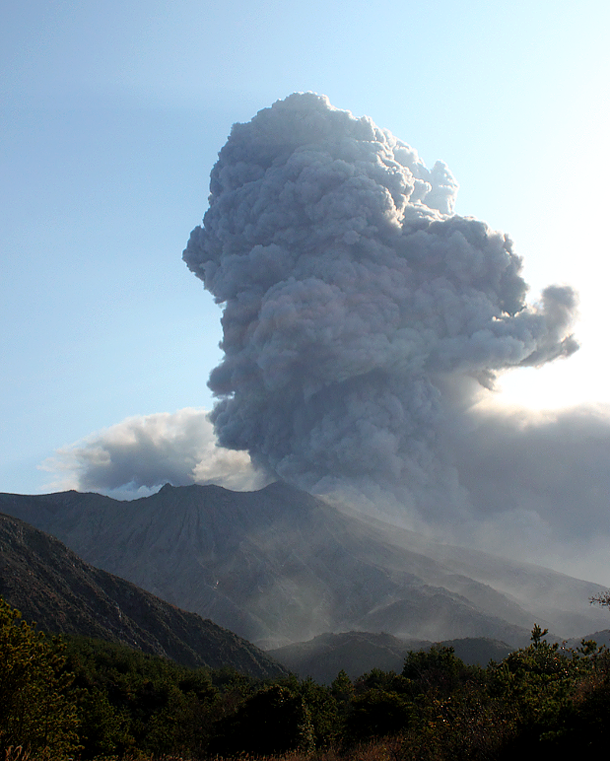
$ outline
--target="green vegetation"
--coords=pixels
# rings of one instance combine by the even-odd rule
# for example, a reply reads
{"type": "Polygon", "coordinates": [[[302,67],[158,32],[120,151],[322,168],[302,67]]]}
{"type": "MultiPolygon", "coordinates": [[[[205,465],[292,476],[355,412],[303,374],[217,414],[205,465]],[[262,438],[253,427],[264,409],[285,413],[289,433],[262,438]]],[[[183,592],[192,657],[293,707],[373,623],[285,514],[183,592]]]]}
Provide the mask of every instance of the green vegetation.
{"type": "Polygon", "coordinates": [[[0,607],[0,758],[23,761],[77,759],[136,759],[281,758],[292,761],[309,758],[319,761],[426,761],[497,760],[543,758],[555,753],[601,753],[610,742],[610,653],[587,641],[577,649],[564,649],[545,640],[546,631],[535,625],[530,645],[485,668],[465,665],[448,646],[407,654],[401,674],[374,669],[353,682],[341,671],[329,687],[291,677],[261,682],[229,670],[193,670],[123,647],[84,638],[50,639],[21,621],[19,614],[2,601],[0,607]]]}
{"type": "Polygon", "coordinates": [[[76,694],[72,685],[72,678],[66,671],[62,644],[46,637],[21,620],[21,615],[0,598],[0,757],[9,757],[11,749],[22,748],[21,754],[32,754],[38,758],[65,759],[74,754],[78,749],[76,694]]]}

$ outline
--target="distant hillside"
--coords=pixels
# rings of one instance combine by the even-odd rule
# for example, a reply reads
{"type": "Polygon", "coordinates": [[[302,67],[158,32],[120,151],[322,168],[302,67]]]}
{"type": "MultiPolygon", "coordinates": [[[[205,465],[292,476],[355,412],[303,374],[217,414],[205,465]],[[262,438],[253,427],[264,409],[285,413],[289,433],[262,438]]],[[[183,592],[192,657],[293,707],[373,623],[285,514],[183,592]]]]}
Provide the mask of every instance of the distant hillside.
{"type": "MultiPolygon", "coordinates": [[[[609,628],[604,630],[598,631],[576,638],[571,638],[561,644],[568,648],[577,648],[581,645],[583,638],[585,641],[590,640],[595,641],[598,646],[602,646],[610,650],[610,632],[609,628]]],[[[610,626],[610,612],[608,615],[608,623],[610,626]]]]}
{"type": "Polygon", "coordinates": [[[36,622],[40,629],[48,632],[83,635],[128,645],[144,652],[171,658],[181,664],[192,667],[204,666],[214,668],[229,666],[249,675],[263,678],[283,674],[286,670],[260,650],[231,632],[195,614],[181,610],[121,579],[86,563],[56,539],[15,518],[0,514],[0,595],[21,612],[25,620],[36,622]]]}
{"type": "Polygon", "coordinates": [[[184,609],[191,610],[266,648],[307,640],[325,632],[359,631],[386,632],[400,638],[434,641],[485,636],[517,647],[526,644],[535,621],[562,639],[605,627],[606,612],[590,607],[588,598],[603,588],[537,566],[514,562],[487,554],[436,543],[418,535],[334,506],[285,484],[278,482],[256,492],[234,492],[215,486],[164,487],[156,495],[125,503],[95,494],[71,492],[36,496],[0,495],[0,509],[56,536],[91,564],[122,577],[184,609]]]}
{"type": "MultiPolygon", "coordinates": [[[[323,634],[307,642],[292,644],[267,652],[302,678],[312,677],[316,682],[330,684],[342,668],[353,680],[375,668],[387,671],[401,672],[407,653],[411,650],[429,649],[433,643],[419,640],[403,640],[385,633],[375,634],[364,632],[348,632],[339,634],[323,634]]],[[[512,648],[504,643],[484,638],[469,638],[444,641],[440,644],[453,647],[457,656],[466,663],[486,666],[490,660],[501,661],[511,652],[512,648]]]]}

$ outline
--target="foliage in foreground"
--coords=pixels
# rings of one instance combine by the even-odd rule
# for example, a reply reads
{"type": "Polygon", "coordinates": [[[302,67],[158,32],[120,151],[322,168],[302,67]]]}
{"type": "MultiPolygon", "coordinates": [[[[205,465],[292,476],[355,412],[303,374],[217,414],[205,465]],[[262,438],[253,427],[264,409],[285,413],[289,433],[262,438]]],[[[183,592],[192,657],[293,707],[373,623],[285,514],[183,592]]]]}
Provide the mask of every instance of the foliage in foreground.
{"type": "Polygon", "coordinates": [[[65,659],[62,643],[50,639],[21,620],[21,615],[0,598],[0,757],[36,755],[41,758],[62,760],[78,751],[77,717],[76,696],[71,684],[72,680],[65,670],[65,659]]]}
{"type": "Polygon", "coordinates": [[[583,751],[591,755],[607,748],[610,735],[610,653],[586,641],[577,649],[564,649],[545,640],[545,632],[535,625],[530,645],[485,668],[465,665],[447,646],[407,654],[401,674],[373,670],[353,682],[341,671],[330,687],[293,677],[261,682],[230,671],[189,670],[174,663],[122,647],[77,637],[63,643],[43,636],[21,621],[18,613],[0,603],[0,756],[13,761],[41,759],[126,759],[271,757],[294,761],[307,758],[319,761],[423,761],[498,760],[583,751]]]}

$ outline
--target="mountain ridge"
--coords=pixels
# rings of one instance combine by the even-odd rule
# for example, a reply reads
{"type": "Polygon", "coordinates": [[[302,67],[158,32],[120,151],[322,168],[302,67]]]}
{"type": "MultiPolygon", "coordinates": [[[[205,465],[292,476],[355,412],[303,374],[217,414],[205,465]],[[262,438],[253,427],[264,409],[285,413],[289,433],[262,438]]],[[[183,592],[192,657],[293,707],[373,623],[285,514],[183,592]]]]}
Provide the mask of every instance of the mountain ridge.
{"type": "Polygon", "coordinates": [[[218,668],[230,666],[259,678],[281,675],[287,671],[250,643],[212,622],[171,605],[126,581],[86,563],[57,539],[14,517],[0,513],[0,595],[12,606],[19,610],[25,620],[35,623],[44,632],[87,636],[126,645],[150,654],[170,658],[185,666],[218,668]]]}
{"type": "Polygon", "coordinates": [[[604,627],[604,614],[590,609],[588,598],[603,588],[537,566],[522,564],[478,552],[445,545],[347,509],[341,509],[279,481],[255,492],[234,492],[215,485],[165,486],[155,495],[124,503],[101,495],[70,492],[33,496],[0,494],[0,510],[17,516],[58,537],[88,562],[124,578],[186,610],[193,610],[252,641],[269,648],[309,639],[323,633],[355,630],[384,631],[406,639],[439,640],[485,636],[519,646],[528,643],[530,629],[535,621],[563,639],[604,627]]]}
{"type": "Polygon", "coordinates": [[[268,651],[271,655],[303,679],[310,677],[320,683],[330,684],[342,668],[352,680],[375,669],[400,673],[409,651],[427,650],[434,644],[453,648],[456,655],[466,663],[486,666],[490,660],[501,661],[514,649],[504,643],[486,638],[465,638],[434,643],[424,640],[404,640],[385,633],[374,634],[367,632],[345,632],[338,634],[324,633],[307,642],[297,643],[268,651]]]}

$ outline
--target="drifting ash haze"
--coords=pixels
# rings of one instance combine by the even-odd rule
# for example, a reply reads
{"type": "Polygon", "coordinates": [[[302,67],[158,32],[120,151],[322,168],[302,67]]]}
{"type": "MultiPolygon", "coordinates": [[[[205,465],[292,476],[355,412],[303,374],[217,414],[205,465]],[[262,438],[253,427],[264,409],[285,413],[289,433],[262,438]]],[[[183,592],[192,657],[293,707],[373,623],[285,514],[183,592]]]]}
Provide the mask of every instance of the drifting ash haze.
{"type": "Polygon", "coordinates": [[[259,112],[249,124],[236,124],[211,174],[210,206],[202,225],[192,233],[183,259],[223,307],[224,360],[210,375],[209,386],[220,400],[211,415],[220,446],[248,451],[256,468],[318,494],[348,485],[372,495],[381,488],[418,511],[427,520],[463,503],[448,449],[448,435],[456,426],[455,416],[472,402],[480,386],[491,386],[496,372],[510,367],[542,364],[571,353],[578,347],[571,335],[576,298],[570,287],[548,286],[537,306],[526,305],[520,258],[513,252],[510,239],[477,220],[452,214],[457,185],[447,167],[438,161],[429,171],[411,148],[367,119],[333,108],[325,97],[297,93],[259,112]]]}
{"type": "Polygon", "coordinates": [[[144,495],[167,481],[175,485],[212,481],[234,488],[256,488],[278,477],[316,494],[365,495],[369,505],[399,507],[404,523],[456,542],[467,543],[607,583],[610,540],[607,499],[610,489],[610,428],[606,410],[576,410],[536,416],[525,412],[502,414],[476,402],[489,396],[495,375],[509,368],[539,365],[570,354],[578,347],[571,335],[577,297],[569,287],[549,286],[537,300],[525,301],[527,287],[509,238],[475,219],[452,214],[457,185],[444,163],[427,169],[414,150],[371,121],[331,107],[327,99],[310,93],[293,95],[258,113],[250,123],[235,125],[212,173],[209,211],[191,236],[183,259],[223,307],[224,359],[211,375],[209,385],[220,401],[210,415],[220,447],[201,409],[130,419],[64,450],[47,467],[64,477],[52,486],[106,491],[118,496],[144,495]]]}

